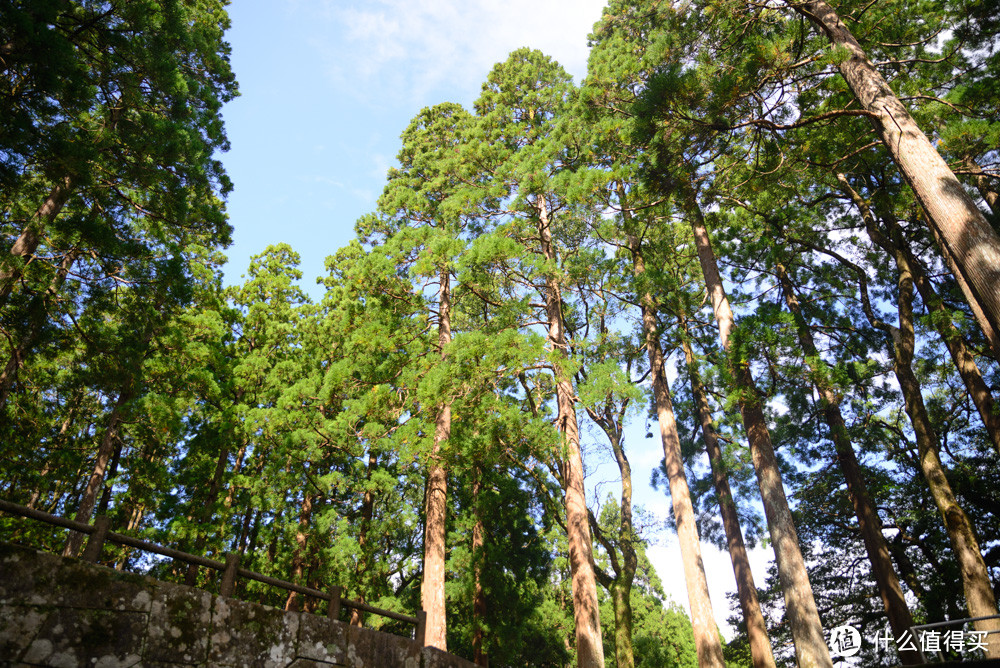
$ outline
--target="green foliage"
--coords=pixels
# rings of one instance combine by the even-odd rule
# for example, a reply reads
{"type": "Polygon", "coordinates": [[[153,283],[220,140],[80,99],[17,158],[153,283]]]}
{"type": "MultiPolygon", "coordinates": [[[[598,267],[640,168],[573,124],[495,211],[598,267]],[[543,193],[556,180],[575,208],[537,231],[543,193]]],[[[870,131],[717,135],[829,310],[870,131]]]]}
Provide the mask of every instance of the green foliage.
{"type": "MultiPolygon", "coordinates": [[[[228,147],[218,108],[236,94],[223,35],[229,21],[222,1],[112,2],[0,1],[0,235],[7,249],[34,235],[37,244],[22,256],[4,251],[0,305],[0,491],[5,498],[66,516],[76,513],[96,472],[95,512],[110,516],[112,528],[198,554],[242,553],[244,567],[321,589],[340,584],[348,597],[409,614],[419,606],[425,481],[440,406],[452,407],[452,434],[438,454],[449,472],[447,580],[449,648],[470,657],[479,636],[492,665],[564,666],[575,659],[571,589],[561,492],[562,440],[554,422],[556,382],[571,380],[575,404],[626,464],[631,430],[651,422],[640,301],[650,294],[657,334],[670,360],[682,360],[681,341],[691,344],[696,365],[681,364],[671,385],[702,539],[725,546],[689,381],[695,370],[706,388],[747,541],[766,540],[732,380],[737,366],[754,373],[766,412],[824,623],[884,629],[886,622],[814,384],[829,384],[839,403],[915,620],[926,623],[965,616],[956,559],[923,477],[910,419],[891,371],[899,275],[877,235],[897,232],[941,298],[942,310],[917,299],[915,372],[940,446],[948,480],[974,523],[994,585],[1000,564],[996,452],[938,333],[947,324],[965,341],[990,392],[1000,386],[1000,371],[921,219],[920,208],[832,68],[845,57],[788,11],[732,2],[610,2],[592,33],[588,77],[579,88],[553,59],[525,47],[491,69],[472,111],[450,102],[422,109],[402,132],[400,153],[375,210],[357,222],[358,239],[329,256],[322,300],[312,304],[299,285],[298,255],[285,243],[253,256],[241,283],[224,289],[219,272],[230,231],[222,200],[230,186],[215,153],[228,147]],[[739,323],[729,355],[719,350],[688,223],[702,211],[706,218],[739,323]],[[442,344],[437,335],[444,286],[450,289],[452,339],[442,344]],[[790,314],[777,282],[785,272],[798,294],[801,316],[790,314]],[[559,305],[566,344],[554,345],[548,300],[559,305]],[[67,194],[51,216],[35,215],[62,183],[67,194]],[[804,322],[818,346],[807,354],[796,334],[804,322]]],[[[997,191],[996,9],[991,2],[886,2],[837,5],[866,50],[985,209],[997,191]]],[[[691,625],[676,603],[666,604],[627,498],[594,507],[598,565],[607,579],[600,610],[609,666],[617,648],[612,592],[629,590],[636,666],[694,666],[691,625]],[[638,555],[634,574],[623,566],[627,545],[638,555]]],[[[105,562],[211,588],[211,576],[110,547],[105,562]]],[[[60,550],[65,536],[49,527],[3,518],[0,536],[60,550]]],[[[787,647],[780,588],[772,576],[761,594],[776,648],[787,647]]],[[[270,604],[316,610],[317,602],[244,581],[237,594],[270,604]]],[[[739,636],[725,648],[730,665],[751,665],[746,637],[739,636]]],[[[365,624],[402,634],[403,626],[368,615],[365,624]]]]}

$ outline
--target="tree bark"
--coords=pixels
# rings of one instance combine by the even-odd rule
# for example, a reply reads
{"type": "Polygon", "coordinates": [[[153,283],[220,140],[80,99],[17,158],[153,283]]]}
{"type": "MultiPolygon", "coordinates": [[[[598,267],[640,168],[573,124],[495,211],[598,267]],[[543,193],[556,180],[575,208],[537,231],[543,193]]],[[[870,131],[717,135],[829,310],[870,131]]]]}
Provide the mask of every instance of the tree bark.
{"type": "MultiPolygon", "coordinates": [[[[802,313],[792,284],[780,262],[776,267],[776,274],[787,305],[794,318],[798,336],[810,374],[810,378],[820,397],[821,406],[847,487],[863,541],[894,637],[899,638],[913,626],[914,622],[907,605],[899,581],[893,568],[888,546],[882,532],[882,523],[868,492],[840,407],[840,401],[832,387],[814,341],[811,330],[802,313]]],[[[899,658],[904,665],[915,665],[921,663],[920,652],[899,650],[899,658]]]]}
{"type": "MultiPolygon", "coordinates": [[[[126,390],[120,393],[113,408],[99,446],[95,465],[86,487],[81,497],[74,520],[83,523],[89,523],[97,500],[97,495],[103,484],[107,465],[114,452],[119,427],[124,418],[124,408],[131,398],[131,392],[126,390]]],[[[84,540],[84,534],[74,531],[70,534],[61,556],[72,557],[77,556],[84,540]]]]}
{"type": "MultiPolygon", "coordinates": [[[[296,546],[292,558],[292,568],[293,582],[301,585],[306,555],[307,542],[309,536],[307,532],[312,512],[313,495],[307,493],[304,496],[295,537],[296,546]]],[[[297,592],[290,590],[284,607],[284,611],[299,611],[297,592]]]]}
{"type": "MultiPolygon", "coordinates": [[[[426,498],[424,550],[424,566],[421,593],[422,607],[427,614],[425,644],[447,651],[446,632],[445,565],[446,552],[447,472],[441,461],[440,451],[451,435],[451,403],[445,400],[436,419],[434,442],[429,465],[426,498]]],[[[451,342],[450,301],[450,271],[446,268],[440,272],[438,343],[442,360],[447,359],[446,346],[451,342]]]]}
{"type": "Polygon", "coordinates": [[[928,311],[937,316],[932,318],[934,326],[948,349],[956,368],[980,415],[994,448],[1000,454],[1000,412],[971,352],[967,348],[960,332],[955,328],[943,303],[934,288],[923,267],[913,254],[894,216],[884,203],[878,207],[880,216],[888,228],[888,238],[880,231],[869,205],[851,185],[844,174],[837,174],[842,189],[851,199],[860,212],[870,238],[891,256],[902,255],[915,284],[928,311]]]}
{"type": "MultiPolygon", "coordinates": [[[[369,545],[369,534],[374,511],[374,494],[370,487],[372,475],[377,465],[377,454],[373,449],[369,448],[366,472],[366,482],[369,486],[365,490],[362,500],[358,545],[361,558],[356,562],[355,571],[355,580],[358,584],[358,590],[354,597],[358,601],[362,603],[366,602],[364,587],[360,585],[364,576],[372,570],[371,555],[371,549],[369,545]]],[[[362,611],[352,607],[349,622],[351,626],[362,627],[364,618],[362,611]]]]}
{"type": "Polygon", "coordinates": [[[611,576],[595,567],[595,576],[611,595],[614,610],[615,668],[634,668],[635,662],[633,641],[633,611],[631,603],[631,593],[638,564],[635,542],[637,538],[634,531],[632,498],[633,492],[631,468],[622,443],[621,415],[616,419],[609,407],[603,414],[587,407],[588,413],[607,435],[612,446],[621,477],[620,518],[618,530],[617,546],[602,534],[596,518],[591,514],[591,525],[596,537],[606,549],[615,575],[611,576]],[[621,558],[617,558],[616,547],[621,553],[621,558]]]}
{"type": "MultiPolygon", "coordinates": [[[[651,371],[653,390],[666,470],[676,525],[690,607],[691,619],[699,666],[724,668],[723,650],[714,616],[701,554],[699,537],[682,457],[678,432],[659,337],[655,302],[648,289],[641,289],[640,294],[643,335],[651,371]]],[[[645,272],[645,263],[638,237],[629,233],[628,241],[633,260],[633,274],[640,278],[645,272]]]]}
{"type": "Polygon", "coordinates": [[[994,216],[1000,216],[1000,195],[995,186],[995,180],[988,175],[982,168],[972,157],[966,156],[961,162],[967,170],[972,173],[977,189],[984,201],[989,207],[994,216]]]}
{"type": "Polygon", "coordinates": [[[482,489],[481,472],[479,465],[475,465],[473,476],[473,510],[475,518],[472,534],[473,599],[472,639],[473,657],[473,663],[479,666],[486,666],[488,662],[484,649],[484,630],[487,605],[484,589],[482,585],[483,570],[485,565],[484,544],[484,529],[482,515],[479,505],[481,489],[482,489]]]}
{"type": "MultiPolygon", "coordinates": [[[[192,554],[200,555],[204,549],[207,539],[207,533],[206,527],[209,522],[220,491],[222,478],[225,472],[225,466],[228,462],[229,448],[224,445],[219,455],[207,495],[200,509],[192,509],[191,517],[193,518],[196,513],[201,516],[202,527],[198,530],[192,554]]],[[[188,586],[195,586],[199,569],[196,564],[189,564],[186,570],[184,583],[188,586]]]]}
{"type": "MultiPolygon", "coordinates": [[[[958,502],[948,481],[938,453],[939,444],[924,403],[919,382],[912,370],[912,363],[915,345],[912,308],[913,290],[913,277],[904,253],[896,252],[896,259],[899,276],[899,294],[898,298],[899,328],[891,328],[894,357],[894,371],[903,394],[905,409],[913,427],[919,452],[920,466],[942,518],[960,569],[967,607],[971,617],[976,617],[1000,614],[985,564],[970,521],[958,502]]],[[[987,657],[1000,658],[1000,634],[993,633],[987,637],[987,657]]],[[[1000,631],[1000,619],[991,619],[972,623],[978,631],[1000,631]]]]}
{"type": "MultiPolygon", "coordinates": [[[[682,340],[693,395],[712,472],[713,483],[719,502],[721,515],[737,586],[737,593],[747,630],[754,668],[775,668],[776,665],[765,621],[761,609],[735,504],[733,498],[706,391],[701,379],[693,349],[686,335],[682,340]]],[[[681,316],[680,323],[687,333],[687,322],[681,316]]]]}
{"type": "MultiPolygon", "coordinates": [[[[605,668],[589,520],[586,502],[583,466],[573,386],[566,372],[559,363],[566,355],[567,344],[564,327],[560,287],[555,277],[550,272],[546,277],[544,301],[549,326],[548,337],[556,360],[555,373],[557,408],[557,426],[563,437],[564,458],[562,467],[573,603],[578,668],[605,668]]],[[[556,261],[547,206],[543,195],[536,198],[536,209],[542,254],[550,263],[556,261]]]]}
{"type": "Polygon", "coordinates": [[[968,298],[980,308],[973,311],[994,348],[994,355],[1000,355],[996,334],[1000,329],[1000,235],[994,230],[943,159],[918,126],[833,8],[822,0],[808,0],[801,2],[785,1],[788,5],[806,17],[827,36],[833,46],[846,49],[851,55],[838,64],[839,70],[862,107],[869,112],[871,123],[926,213],[929,225],[935,232],[946,256],[952,258],[954,271],[968,298]]]}
{"type": "Polygon", "coordinates": [[[732,375],[739,393],[739,404],[750,447],[754,467],[776,559],[778,573],[785,601],[786,615],[789,620],[797,657],[800,668],[832,668],[831,659],[792,517],[758,393],[748,365],[736,359],[732,349],[731,334],[734,328],[734,319],[719,273],[716,259],[692,185],[687,184],[692,226],[699,259],[720,332],[720,342],[729,355],[732,375]]]}
{"type": "Polygon", "coordinates": [[[60,212],[71,194],[73,186],[73,178],[66,176],[59,180],[41,205],[33,215],[11,248],[9,259],[0,265],[0,305],[4,304],[13,290],[14,285],[23,273],[23,265],[34,253],[40,241],[46,225],[52,222],[60,212]]]}
{"type": "Polygon", "coordinates": [[[56,296],[78,255],[78,251],[74,248],[65,255],[47,290],[32,297],[27,308],[28,312],[29,328],[27,332],[13,349],[0,375],[0,410],[5,406],[17,377],[19,371],[31,349],[38,343],[48,313],[49,303],[56,296]]]}

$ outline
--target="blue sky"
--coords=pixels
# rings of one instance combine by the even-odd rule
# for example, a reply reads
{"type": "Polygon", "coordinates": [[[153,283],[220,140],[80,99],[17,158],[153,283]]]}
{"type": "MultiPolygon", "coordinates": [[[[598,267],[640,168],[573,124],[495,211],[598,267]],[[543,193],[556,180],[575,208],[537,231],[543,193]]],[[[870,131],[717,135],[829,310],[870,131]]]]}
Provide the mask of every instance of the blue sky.
{"type": "Polygon", "coordinates": [[[600,0],[528,0],[445,2],[430,0],[369,0],[363,3],[340,0],[240,0],[230,5],[232,61],[242,95],[223,109],[232,150],[222,158],[236,187],[227,204],[235,230],[227,281],[237,282],[252,255],[277,242],[287,242],[302,255],[306,286],[316,296],[315,278],[324,274],[324,258],[351,240],[355,220],[372,209],[399,148],[399,135],[421,108],[450,100],[471,108],[492,65],[523,45],[541,49],[559,61],[579,82],[586,72],[587,36],[605,4],[600,0]]]}
{"type": "MultiPolygon", "coordinates": [[[[228,283],[239,282],[251,256],[273,243],[286,242],[302,255],[303,286],[316,300],[321,294],[314,281],[325,273],[323,260],[352,239],[354,222],[373,208],[399,147],[399,134],[421,108],[450,100],[471,108],[492,65],[523,45],[541,50],[560,62],[578,84],[586,73],[587,36],[600,16],[605,0],[472,0],[449,2],[442,0],[238,0],[229,7],[233,25],[227,36],[232,48],[232,63],[242,95],[222,110],[233,149],[222,157],[235,188],[227,203],[235,233],[225,277],[228,283]]],[[[628,442],[635,480],[636,502],[662,518],[668,514],[669,497],[648,487],[648,474],[663,458],[658,439],[647,441],[641,418],[629,431],[628,442]]],[[[664,530],[648,552],[672,599],[687,609],[687,600],[675,535],[664,530]]],[[[728,554],[702,544],[716,618],[728,638],[732,634],[724,622],[729,613],[725,592],[736,590],[728,554]]],[[[618,494],[617,470],[595,436],[588,449],[588,496],[618,494]]],[[[758,547],[752,554],[755,578],[762,585],[770,550],[758,547]]]]}

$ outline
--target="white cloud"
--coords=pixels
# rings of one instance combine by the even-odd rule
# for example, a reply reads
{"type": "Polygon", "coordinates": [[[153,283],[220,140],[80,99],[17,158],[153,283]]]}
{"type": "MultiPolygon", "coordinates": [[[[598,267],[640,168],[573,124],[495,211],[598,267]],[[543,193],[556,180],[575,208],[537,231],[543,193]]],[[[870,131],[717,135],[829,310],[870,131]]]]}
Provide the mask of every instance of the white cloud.
{"type": "Polygon", "coordinates": [[[588,52],[586,40],[606,1],[602,0],[530,0],[447,2],[436,0],[371,0],[355,4],[331,0],[322,5],[293,2],[294,11],[309,14],[309,43],[319,53],[331,82],[370,102],[398,103],[403,100],[412,105],[436,104],[443,90],[461,90],[464,99],[456,100],[467,104],[477,97],[480,86],[494,63],[504,60],[510,52],[523,46],[539,49],[556,59],[579,81],[585,73],[588,52]]]}

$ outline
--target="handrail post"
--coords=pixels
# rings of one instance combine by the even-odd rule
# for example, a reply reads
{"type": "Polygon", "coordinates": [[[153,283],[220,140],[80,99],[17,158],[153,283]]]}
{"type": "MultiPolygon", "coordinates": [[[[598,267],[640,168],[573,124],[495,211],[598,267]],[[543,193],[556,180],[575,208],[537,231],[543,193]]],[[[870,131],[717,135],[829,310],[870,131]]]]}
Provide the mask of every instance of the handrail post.
{"type": "Polygon", "coordinates": [[[426,646],[425,640],[426,632],[426,611],[420,609],[416,613],[417,622],[415,632],[415,640],[422,647],[426,646]]]}
{"type": "Polygon", "coordinates": [[[335,620],[339,620],[341,608],[341,598],[342,588],[336,585],[329,588],[329,593],[330,597],[329,601],[328,614],[329,618],[335,620]]]}
{"type": "Polygon", "coordinates": [[[220,595],[227,598],[232,597],[235,587],[237,572],[239,565],[240,555],[237,551],[233,553],[226,553],[225,558],[225,567],[220,588],[220,595]]]}
{"type": "Polygon", "coordinates": [[[84,552],[81,558],[86,561],[93,563],[97,563],[100,558],[110,525],[108,516],[100,515],[95,518],[94,525],[94,531],[89,535],[84,552]]]}

